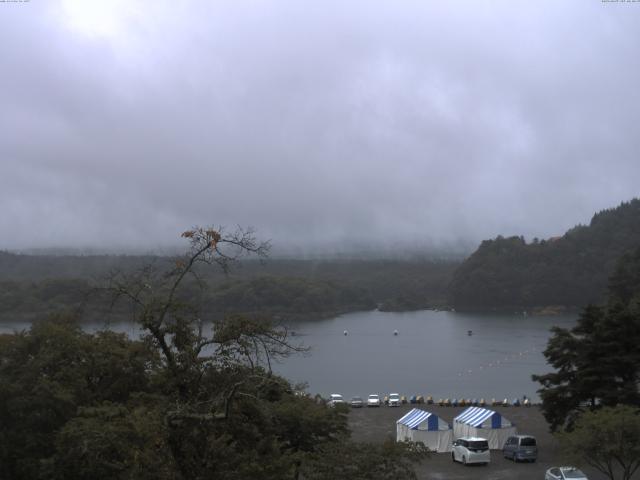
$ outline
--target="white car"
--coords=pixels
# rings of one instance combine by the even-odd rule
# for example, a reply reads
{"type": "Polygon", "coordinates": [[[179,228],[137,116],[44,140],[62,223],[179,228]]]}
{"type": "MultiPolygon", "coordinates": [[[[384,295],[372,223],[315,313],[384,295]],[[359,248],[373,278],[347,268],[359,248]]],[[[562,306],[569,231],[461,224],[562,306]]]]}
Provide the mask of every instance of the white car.
{"type": "Polygon", "coordinates": [[[588,477],[580,470],[574,467],[565,466],[563,467],[553,467],[547,470],[545,474],[545,480],[588,480],[588,477]]]}
{"type": "Polygon", "coordinates": [[[388,399],[388,405],[391,407],[399,407],[401,404],[401,398],[399,394],[397,393],[390,393],[388,399]]]}
{"type": "Polygon", "coordinates": [[[377,394],[370,394],[368,397],[367,402],[367,406],[370,407],[378,407],[381,405],[381,401],[379,395],[377,394]]]}
{"type": "Polygon", "coordinates": [[[478,437],[463,437],[454,441],[452,451],[452,460],[455,462],[460,462],[466,465],[474,463],[487,464],[490,462],[490,452],[488,442],[486,439],[478,437]]]}
{"type": "Polygon", "coordinates": [[[328,405],[333,408],[336,404],[345,403],[343,398],[341,394],[330,394],[328,405]]]}

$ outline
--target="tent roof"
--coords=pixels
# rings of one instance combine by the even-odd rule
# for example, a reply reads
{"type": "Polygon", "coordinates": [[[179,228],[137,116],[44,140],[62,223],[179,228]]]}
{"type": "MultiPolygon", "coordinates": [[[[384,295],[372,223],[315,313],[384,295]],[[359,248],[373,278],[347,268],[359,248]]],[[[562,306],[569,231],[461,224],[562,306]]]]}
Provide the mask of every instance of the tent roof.
{"type": "Polygon", "coordinates": [[[465,410],[459,415],[454,418],[454,421],[464,423],[472,426],[477,427],[481,425],[489,418],[496,414],[497,412],[490,410],[478,407],[470,407],[465,410]]]}
{"type": "Polygon", "coordinates": [[[398,420],[397,419],[397,423],[405,425],[412,429],[417,428],[423,421],[427,420],[430,416],[435,415],[429,412],[419,409],[414,408],[398,420]]]}

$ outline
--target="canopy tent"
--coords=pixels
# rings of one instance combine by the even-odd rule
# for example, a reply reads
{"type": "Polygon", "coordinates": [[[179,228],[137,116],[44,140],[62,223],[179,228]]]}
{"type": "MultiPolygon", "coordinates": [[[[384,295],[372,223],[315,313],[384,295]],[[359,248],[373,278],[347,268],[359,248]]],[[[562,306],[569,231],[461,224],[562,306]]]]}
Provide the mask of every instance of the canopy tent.
{"type": "Polygon", "coordinates": [[[452,433],[451,426],[434,414],[423,410],[414,408],[397,421],[397,441],[406,441],[421,442],[431,450],[439,453],[452,451],[452,433]]]}
{"type": "Polygon", "coordinates": [[[468,437],[478,437],[487,438],[490,449],[502,449],[505,442],[508,437],[516,434],[516,427],[507,419],[497,412],[479,407],[470,407],[454,418],[453,434],[455,438],[468,437]]]}

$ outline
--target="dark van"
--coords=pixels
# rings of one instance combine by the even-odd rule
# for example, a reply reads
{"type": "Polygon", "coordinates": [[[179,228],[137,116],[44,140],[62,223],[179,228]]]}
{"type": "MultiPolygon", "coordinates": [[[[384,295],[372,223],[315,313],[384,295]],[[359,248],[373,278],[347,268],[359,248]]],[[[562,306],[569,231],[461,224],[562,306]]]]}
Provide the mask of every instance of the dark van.
{"type": "Polygon", "coordinates": [[[527,435],[510,436],[506,441],[503,448],[503,454],[505,458],[511,458],[514,462],[521,461],[528,461],[535,462],[537,458],[537,446],[535,437],[527,435]]]}

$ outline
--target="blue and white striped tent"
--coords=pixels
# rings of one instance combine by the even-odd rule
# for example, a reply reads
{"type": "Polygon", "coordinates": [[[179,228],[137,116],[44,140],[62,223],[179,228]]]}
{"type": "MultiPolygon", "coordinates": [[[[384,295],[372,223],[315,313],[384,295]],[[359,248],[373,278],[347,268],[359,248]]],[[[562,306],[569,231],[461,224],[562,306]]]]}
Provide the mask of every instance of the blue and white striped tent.
{"type": "Polygon", "coordinates": [[[397,441],[404,441],[423,442],[431,451],[440,452],[449,452],[452,448],[452,430],[450,425],[433,413],[414,408],[397,421],[397,441]]]}
{"type": "Polygon", "coordinates": [[[508,437],[516,434],[516,428],[512,423],[498,412],[480,407],[470,407],[454,418],[454,423],[453,432],[455,438],[468,437],[478,437],[487,438],[490,449],[502,449],[505,441],[508,437]]]}

